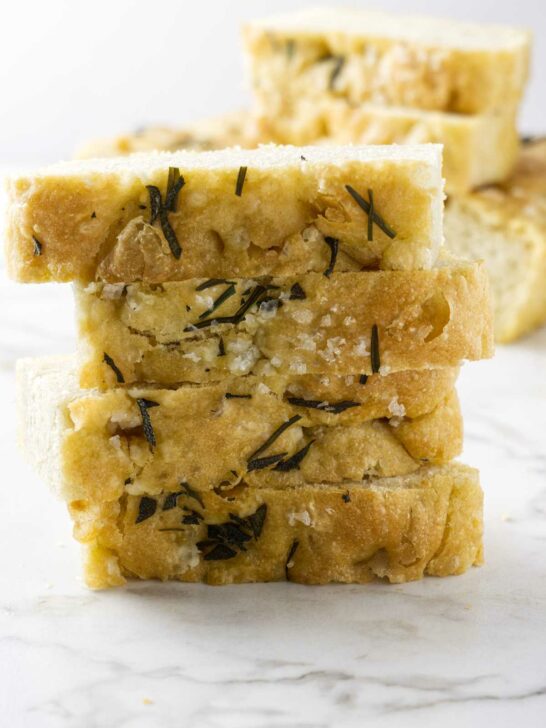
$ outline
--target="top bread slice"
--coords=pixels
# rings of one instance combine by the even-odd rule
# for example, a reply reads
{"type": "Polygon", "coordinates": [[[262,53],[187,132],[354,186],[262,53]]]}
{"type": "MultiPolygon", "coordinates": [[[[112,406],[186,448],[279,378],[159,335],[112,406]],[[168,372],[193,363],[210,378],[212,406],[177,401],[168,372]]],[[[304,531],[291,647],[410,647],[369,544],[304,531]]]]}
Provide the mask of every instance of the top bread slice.
{"type": "Polygon", "coordinates": [[[441,172],[441,145],[314,147],[277,147],[272,145],[253,150],[230,149],[207,152],[152,153],[120,158],[65,162],[11,178],[8,183],[8,219],[5,237],[8,271],[15,279],[25,282],[64,281],[159,282],[197,277],[244,277],[326,270],[333,249],[339,247],[358,261],[360,267],[394,269],[428,269],[434,265],[442,240],[443,182],[441,172]],[[302,233],[313,222],[322,234],[320,241],[307,239],[302,233]]]}
{"type": "Polygon", "coordinates": [[[465,114],[497,112],[520,101],[528,74],[530,37],[526,31],[511,27],[463,23],[426,17],[394,15],[381,12],[319,8],[257,20],[245,25],[244,38],[253,76],[253,86],[258,97],[279,92],[279,80],[283,83],[284,91],[295,98],[312,95],[331,94],[344,97],[353,105],[367,102],[465,114]]]}
{"type": "Polygon", "coordinates": [[[512,341],[546,322],[546,193],[546,139],[529,140],[523,144],[518,164],[513,175],[501,184],[481,188],[465,195],[449,197],[445,213],[445,232],[447,246],[459,257],[485,261],[489,275],[495,313],[495,336],[497,341],[505,343],[512,341]]]}

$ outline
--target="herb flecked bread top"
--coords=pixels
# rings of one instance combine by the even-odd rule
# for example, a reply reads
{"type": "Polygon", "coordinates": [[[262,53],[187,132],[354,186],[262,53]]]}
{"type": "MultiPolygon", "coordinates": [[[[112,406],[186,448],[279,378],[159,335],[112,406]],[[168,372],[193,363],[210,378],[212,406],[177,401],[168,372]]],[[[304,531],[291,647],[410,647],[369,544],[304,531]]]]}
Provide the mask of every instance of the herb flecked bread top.
{"type": "Polygon", "coordinates": [[[420,269],[433,267],[442,241],[443,186],[440,145],[313,147],[305,148],[268,146],[253,150],[231,149],[207,152],[150,153],[121,158],[65,162],[11,178],[8,182],[8,217],[5,237],[8,271],[15,279],[26,282],[63,281],[162,282],[196,277],[278,275],[327,270],[334,244],[363,268],[420,269]],[[311,225],[320,234],[306,234],[311,225]]]}
{"type": "Polygon", "coordinates": [[[353,103],[372,102],[470,114],[503,109],[508,104],[517,104],[521,98],[528,72],[530,37],[527,31],[505,26],[463,23],[427,17],[394,15],[389,13],[321,8],[257,20],[246,25],[244,36],[252,70],[254,88],[258,94],[272,92],[282,78],[278,71],[282,65],[287,87],[301,82],[298,89],[301,96],[329,93],[345,96],[353,103]]]}

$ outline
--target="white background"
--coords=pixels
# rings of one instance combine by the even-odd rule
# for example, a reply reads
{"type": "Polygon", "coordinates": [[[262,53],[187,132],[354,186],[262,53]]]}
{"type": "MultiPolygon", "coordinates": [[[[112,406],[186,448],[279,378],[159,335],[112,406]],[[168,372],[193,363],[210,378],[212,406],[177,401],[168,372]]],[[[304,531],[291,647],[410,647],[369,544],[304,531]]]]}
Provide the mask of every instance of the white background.
{"type": "Polygon", "coordinates": [[[546,64],[546,3],[542,0],[417,0],[384,0],[374,3],[357,0],[342,1],[244,0],[54,0],[0,1],[0,163],[35,163],[69,157],[76,144],[90,137],[127,131],[145,123],[179,123],[245,106],[249,102],[243,83],[238,31],[242,20],[311,5],[346,5],[442,15],[459,19],[518,24],[535,31],[534,73],[521,114],[521,128],[527,132],[543,132],[546,128],[543,87],[546,64]]]}

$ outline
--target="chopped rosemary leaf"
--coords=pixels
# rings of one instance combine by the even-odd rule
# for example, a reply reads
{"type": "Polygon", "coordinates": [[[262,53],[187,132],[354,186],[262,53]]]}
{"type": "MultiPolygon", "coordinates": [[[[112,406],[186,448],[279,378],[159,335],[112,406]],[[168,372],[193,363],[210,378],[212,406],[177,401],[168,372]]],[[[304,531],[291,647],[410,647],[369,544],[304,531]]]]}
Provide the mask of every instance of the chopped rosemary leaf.
{"type": "Polygon", "coordinates": [[[299,539],[294,539],[290,547],[285,563],[285,577],[287,581],[290,581],[289,573],[289,569],[293,568],[293,558],[299,546],[299,539]]]}
{"type": "Polygon", "coordinates": [[[211,307],[199,315],[200,320],[205,318],[215,311],[219,307],[227,300],[231,297],[236,294],[236,289],[234,284],[230,284],[214,301],[211,307]]]}
{"type": "Polygon", "coordinates": [[[299,415],[294,415],[275,430],[265,442],[255,451],[249,456],[248,461],[252,460],[262,453],[272,445],[285,430],[298,421],[303,418],[299,415]]]}
{"type": "Polygon", "coordinates": [[[162,510],[165,511],[171,510],[177,507],[177,503],[178,497],[184,494],[184,491],[178,491],[176,492],[172,492],[167,495],[164,501],[163,505],[162,510]]]}
{"type": "Polygon", "coordinates": [[[247,521],[249,524],[253,533],[255,539],[259,538],[263,529],[267,513],[267,504],[264,503],[258,507],[254,514],[252,514],[247,517],[247,521]]]}
{"type": "Polygon", "coordinates": [[[137,397],[136,402],[140,411],[143,425],[144,434],[149,444],[151,449],[154,449],[156,445],[156,440],[148,409],[159,406],[159,403],[149,400],[137,397]]]}
{"type": "Polygon", "coordinates": [[[328,266],[324,273],[325,277],[330,277],[334,269],[337,258],[338,253],[339,241],[335,238],[326,235],[325,240],[326,244],[329,246],[331,253],[330,261],[328,266]]]}
{"type": "Polygon", "coordinates": [[[328,88],[330,90],[334,90],[335,83],[338,77],[342,70],[345,63],[345,56],[334,56],[334,66],[330,75],[328,88]]]}
{"type": "Polygon", "coordinates": [[[161,528],[157,529],[159,533],[160,532],[185,532],[185,529],[184,529],[180,527],[163,527],[165,528],[161,528]]]}
{"type": "Polygon", "coordinates": [[[301,407],[317,409],[328,413],[337,414],[341,413],[350,408],[360,406],[360,402],[350,401],[341,401],[337,403],[330,403],[326,401],[318,400],[308,400],[296,397],[288,397],[287,400],[292,405],[301,407]]]}
{"type": "Polygon", "coordinates": [[[204,508],[205,506],[202,498],[199,492],[191,488],[187,482],[180,482],[180,486],[184,495],[194,499],[204,508]]]}
{"type": "Polygon", "coordinates": [[[315,442],[312,440],[289,458],[278,463],[274,469],[275,471],[286,472],[298,469],[302,461],[308,452],[311,446],[315,442]]]}
{"type": "Polygon", "coordinates": [[[296,43],[294,39],[288,39],[286,42],[286,53],[288,60],[292,59],[294,55],[296,43]]]}
{"type": "Polygon", "coordinates": [[[180,191],[185,184],[185,181],[178,168],[173,167],[169,167],[168,173],[167,190],[165,202],[165,207],[170,212],[176,212],[178,200],[178,195],[180,191]]]}
{"type": "Polygon", "coordinates": [[[349,491],[348,491],[342,495],[342,500],[346,503],[352,502],[351,501],[349,491]]]}
{"type": "Polygon", "coordinates": [[[125,381],[122,373],[112,358],[104,351],[103,357],[103,361],[111,368],[115,375],[118,383],[124,383],[125,381]]]}
{"type": "Polygon", "coordinates": [[[150,223],[152,226],[157,219],[162,205],[161,200],[161,193],[158,187],[153,185],[147,185],[146,188],[148,191],[150,199],[150,206],[151,210],[150,217],[150,223]]]}
{"type": "MultiPolygon", "coordinates": [[[[204,559],[205,561],[222,560],[226,560],[234,557],[238,554],[234,549],[224,544],[217,544],[212,550],[205,554],[204,559]]],[[[197,545],[199,549],[199,543],[205,543],[200,541],[197,545]]]]}
{"type": "Polygon", "coordinates": [[[43,244],[33,235],[32,238],[34,246],[34,256],[40,256],[42,253],[43,244]]]}
{"type": "Polygon", "coordinates": [[[379,337],[377,324],[373,324],[372,328],[371,339],[371,348],[370,353],[372,373],[378,373],[380,369],[379,337]]]}
{"type": "Polygon", "coordinates": [[[307,161],[306,157],[304,155],[300,155],[301,162],[302,161],[307,161]]]}
{"type": "Polygon", "coordinates": [[[230,281],[226,279],[217,278],[213,278],[205,281],[198,286],[194,289],[199,292],[207,289],[208,288],[216,286],[222,284],[226,285],[230,285],[235,283],[234,281],[230,281]]]}
{"type": "Polygon", "coordinates": [[[248,461],[247,466],[247,472],[251,472],[257,470],[261,470],[276,464],[280,462],[287,454],[287,452],[284,452],[273,455],[267,456],[260,458],[254,458],[248,461]]]}
{"type": "Polygon", "coordinates": [[[184,330],[185,332],[205,328],[214,324],[222,324],[227,323],[236,325],[243,321],[246,313],[252,305],[258,302],[264,296],[269,287],[257,284],[246,300],[234,314],[229,316],[216,317],[202,320],[188,326],[184,330]]]}
{"type": "Polygon", "coordinates": [[[154,499],[146,496],[142,496],[140,500],[139,505],[139,509],[135,524],[137,524],[151,517],[155,514],[157,506],[157,501],[154,499]]]}
{"type": "Polygon", "coordinates": [[[222,337],[220,337],[219,340],[219,347],[218,356],[223,357],[221,356],[225,356],[226,352],[225,351],[225,347],[224,342],[222,337]]]}
{"type": "Polygon", "coordinates": [[[246,517],[241,517],[231,513],[229,521],[219,524],[207,524],[207,538],[199,542],[195,545],[204,554],[204,559],[208,561],[233,558],[240,551],[246,551],[246,544],[254,538],[256,540],[260,537],[267,514],[267,504],[261,504],[254,513],[246,517]]]}
{"type": "Polygon", "coordinates": [[[295,283],[290,289],[290,293],[289,300],[303,300],[307,298],[305,292],[299,283],[295,283]]]}
{"type": "Polygon", "coordinates": [[[163,206],[160,210],[159,215],[160,225],[164,236],[174,257],[178,260],[181,256],[182,250],[175,233],[171,226],[168,218],[169,208],[163,206]]]}
{"type": "Polygon", "coordinates": [[[366,374],[361,374],[359,377],[359,382],[361,385],[365,385],[367,383],[368,379],[368,375],[366,374]]]}
{"type": "MultiPolygon", "coordinates": [[[[370,215],[371,209],[370,203],[363,198],[351,185],[344,185],[347,191],[363,211],[368,215],[370,215]]],[[[396,233],[383,219],[377,212],[374,206],[371,216],[374,222],[388,237],[392,239],[396,237],[396,233]]]]}
{"type": "Polygon", "coordinates": [[[368,221],[367,236],[368,241],[373,241],[373,224],[374,210],[373,191],[370,189],[368,189],[369,205],[368,221]]]}
{"type": "Polygon", "coordinates": [[[236,394],[228,392],[226,392],[224,396],[227,399],[251,399],[253,395],[249,394],[236,394]]]}
{"type": "Polygon", "coordinates": [[[177,168],[169,167],[167,189],[165,201],[163,205],[161,193],[158,187],[153,185],[146,185],[149,194],[151,211],[150,220],[152,226],[158,218],[164,236],[174,257],[179,260],[182,250],[175,233],[170,223],[168,216],[170,212],[175,212],[177,207],[178,195],[185,183],[184,179],[177,168]]]}
{"type": "Polygon", "coordinates": [[[94,219],[97,217],[96,213],[94,210],[91,215],[91,218],[94,219]]]}
{"type": "Polygon", "coordinates": [[[181,523],[185,525],[199,525],[203,518],[201,514],[194,510],[188,508],[188,513],[181,518],[181,523]]]}
{"type": "Polygon", "coordinates": [[[238,173],[236,184],[235,194],[240,197],[242,194],[243,187],[247,171],[247,166],[241,166],[238,173]]]}

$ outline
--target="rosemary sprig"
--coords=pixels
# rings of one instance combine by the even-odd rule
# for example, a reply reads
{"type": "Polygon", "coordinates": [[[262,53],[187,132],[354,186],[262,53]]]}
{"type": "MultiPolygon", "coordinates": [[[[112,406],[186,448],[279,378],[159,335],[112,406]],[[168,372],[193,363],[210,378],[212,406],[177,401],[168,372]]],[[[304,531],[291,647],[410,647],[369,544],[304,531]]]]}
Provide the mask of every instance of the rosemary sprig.
{"type": "Polygon", "coordinates": [[[311,446],[315,442],[312,440],[289,458],[280,462],[276,465],[274,469],[275,471],[286,472],[293,470],[298,469],[302,461],[308,452],[311,446]]]}
{"type": "Polygon", "coordinates": [[[372,373],[378,373],[380,369],[380,360],[379,341],[379,337],[377,324],[373,324],[372,328],[371,339],[371,346],[370,353],[372,373]]]}
{"type": "Polygon", "coordinates": [[[41,256],[43,247],[43,245],[33,234],[32,238],[34,246],[34,256],[41,256]]]}
{"type": "Polygon", "coordinates": [[[157,507],[157,501],[154,499],[147,496],[143,496],[140,500],[139,505],[139,509],[135,524],[141,523],[142,521],[146,520],[154,515],[156,511],[157,507]]]}
{"type": "Polygon", "coordinates": [[[242,194],[244,184],[247,171],[247,166],[240,166],[236,182],[235,194],[240,197],[242,194]]]}
{"type": "Polygon", "coordinates": [[[248,457],[248,461],[255,459],[259,455],[260,455],[272,445],[280,436],[283,432],[298,421],[303,418],[299,415],[295,415],[278,427],[262,445],[248,457]]]}
{"type": "Polygon", "coordinates": [[[113,359],[105,351],[103,354],[103,361],[111,368],[115,375],[118,383],[124,383],[125,381],[123,375],[121,371],[115,363],[113,359]]]}
{"type": "Polygon", "coordinates": [[[148,412],[148,409],[159,406],[159,403],[147,399],[137,398],[136,402],[140,411],[143,425],[144,434],[152,450],[156,447],[156,439],[150,416],[148,412]]]}
{"type": "Polygon", "coordinates": [[[320,400],[308,400],[296,397],[288,397],[287,400],[290,404],[301,407],[317,409],[328,413],[337,414],[341,413],[350,408],[360,406],[359,402],[346,400],[335,403],[331,403],[320,400]]]}
{"type": "Polygon", "coordinates": [[[384,220],[376,211],[375,206],[372,210],[370,202],[366,201],[351,185],[345,185],[346,190],[366,214],[371,216],[372,220],[388,237],[392,239],[396,237],[396,233],[384,220]]]}
{"type": "Polygon", "coordinates": [[[329,246],[331,253],[330,260],[329,264],[327,268],[324,272],[324,276],[329,277],[332,273],[334,269],[337,258],[339,245],[339,241],[335,238],[326,235],[325,240],[326,244],[329,246]]]}

